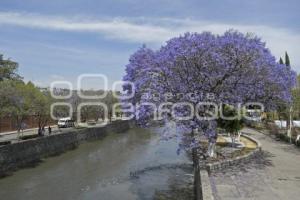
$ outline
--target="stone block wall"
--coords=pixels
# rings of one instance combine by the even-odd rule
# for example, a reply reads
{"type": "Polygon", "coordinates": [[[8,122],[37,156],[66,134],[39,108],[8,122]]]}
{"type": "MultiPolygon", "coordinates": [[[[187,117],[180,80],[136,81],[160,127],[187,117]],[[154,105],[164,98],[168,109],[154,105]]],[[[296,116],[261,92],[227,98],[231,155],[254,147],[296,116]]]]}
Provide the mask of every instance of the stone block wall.
{"type": "Polygon", "coordinates": [[[19,142],[7,145],[0,147],[0,177],[7,175],[12,172],[20,168],[37,163],[42,159],[46,157],[56,155],[75,148],[81,143],[86,141],[90,141],[97,140],[104,138],[107,134],[111,132],[120,133],[127,131],[131,126],[131,121],[116,121],[103,127],[93,127],[81,129],[76,129],[69,132],[37,138],[19,142]]]}

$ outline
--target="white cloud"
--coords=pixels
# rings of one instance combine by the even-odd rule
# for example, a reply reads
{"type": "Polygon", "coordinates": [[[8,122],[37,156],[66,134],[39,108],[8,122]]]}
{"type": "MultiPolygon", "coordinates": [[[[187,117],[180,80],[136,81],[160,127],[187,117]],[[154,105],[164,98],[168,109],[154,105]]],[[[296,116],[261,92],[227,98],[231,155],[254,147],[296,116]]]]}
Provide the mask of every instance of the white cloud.
{"type": "Polygon", "coordinates": [[[159,41],[163,38],[167,38],[170,34],[170,30],[162,27],[147,25],[140,25],[128,22],[126,20],[120,19],[107,20],[87,21],[77,18],[71,19],[59,17],[52,17],[39,15],[27,14],[4,12],[0,12],[0,25],[12,25],[35,28],[54,30],[70,31],[87,32],[94,32],[101,33],[110,38],[133,41],[138,42],[142,41],[145,42],[150,42],[159,41]]]}
{"type": "Polygon", "coordinates": [[[22,13],[0,12],[0,25],[12,25],[33,28],[62,31],[91,32],[102,34],[106,38],[114,39],[122,41],[131,42],[146,43],[156,45],[160,44],[170,38],[188,31],[195,32],[209,31],[220,34],[229,29],[236,29],[242,32],[252,32],[261,37],[266,41],[268,46],[277,58],[283,55],[285,51],[288,51],[292,61],[300,72],[300,56],[297,55],[300,50],[300,34],[287,29],[260,25],[244,25],[229,23],[210,22],[187,19],[171,19],[165,18],[153,19],[141,18],[137,19],[119,18],[115,18],[111,20],[86,20],[86,17],[75,17],[73,18],[46,16],[34,14],[22,13]]]}

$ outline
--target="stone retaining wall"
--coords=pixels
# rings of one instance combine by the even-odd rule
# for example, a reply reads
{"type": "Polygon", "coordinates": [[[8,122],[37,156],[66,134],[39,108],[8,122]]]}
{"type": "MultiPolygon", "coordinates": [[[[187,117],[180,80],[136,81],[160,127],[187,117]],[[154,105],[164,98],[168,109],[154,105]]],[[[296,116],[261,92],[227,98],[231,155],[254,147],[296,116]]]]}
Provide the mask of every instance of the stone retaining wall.
{"type": "Polygon", "coordinates": [[[7,175],[19,168],[25,167],[34,163],[39,162],[43,158],[50,156],[56,155],[64,152],[68,150],[76,148],[79,144],[85,141],[89,141],[101,139],[111,132],[119,133],[127,131],[131,127],[131,122],[127,121],[116,121],[110,124],[109,124],[104,127],[95,127],[79,129],[72,130],[69,132],[37,138],[19,142],[0,147],[0,177],[7,175]]]}
{"type": "Polygon", "coordinates": [[[257,148],[245,155],[236,157],[236,158],[220,161],[213,163],[206,164],[206,166],[205,167],[208,172],[212,172],[212,171],[224,169],[230,166],[232,166],[238,164],[242,162],[246,162],[248,161],[257,155],[261,153],[261,145],[259,141],[252,137],[245,134],[242,134],[242,136],[252,141],[257,144],[257,148]]]}

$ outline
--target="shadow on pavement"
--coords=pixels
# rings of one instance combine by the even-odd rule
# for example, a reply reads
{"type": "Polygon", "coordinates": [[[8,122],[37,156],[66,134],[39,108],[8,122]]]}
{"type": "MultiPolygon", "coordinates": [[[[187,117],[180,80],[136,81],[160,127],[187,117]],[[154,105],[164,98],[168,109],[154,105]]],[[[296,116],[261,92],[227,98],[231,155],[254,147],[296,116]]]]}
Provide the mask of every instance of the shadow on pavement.
{"type": "Polygon", "coordinates": [[[225,174],[229,173],[232,174],[236,174],[245,173],[252,169],[260,169],[262,170],[266,168],[267,167],[273,167],[273,164],[271,158],[275,156],[271,153],[267,151],[262,151],[262,152],[250,160],[251,161],[241,163],[237,165],[233,166],[231,166],[223,170],[217,171],[212,173],[211,175],[214,176],[214,174],[218,174],[220,173],[225,174]]]}

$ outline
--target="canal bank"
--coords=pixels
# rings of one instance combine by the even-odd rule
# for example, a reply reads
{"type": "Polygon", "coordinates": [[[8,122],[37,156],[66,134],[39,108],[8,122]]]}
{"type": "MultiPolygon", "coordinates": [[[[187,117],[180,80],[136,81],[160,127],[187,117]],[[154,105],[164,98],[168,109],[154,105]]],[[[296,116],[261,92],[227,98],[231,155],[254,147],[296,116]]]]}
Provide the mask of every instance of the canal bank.
{"type": "Polygon", "coordinates": [[[120,133],[127,131],[131,126],[131,121],[115,121],[103,127],[94,127],[79,129],[70,130],[69,132],[32,139],[18,142],[19,143],[10,144],[0,147],[0,177],[2,177],[10,174],[14,171],[23,167],[32,166],[37,163],[41,161],[41,159],[51,156],[60,154],[68,150],[76,148],[79,144],[88,141],[99,140],[106,136],[109,132],[113,132],[120,133]]]}

